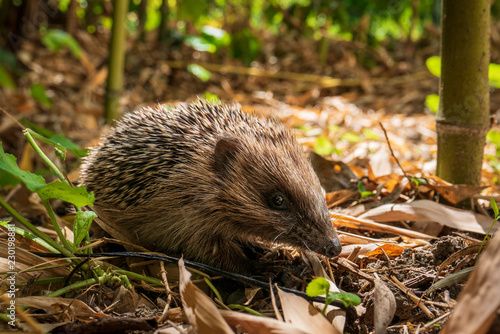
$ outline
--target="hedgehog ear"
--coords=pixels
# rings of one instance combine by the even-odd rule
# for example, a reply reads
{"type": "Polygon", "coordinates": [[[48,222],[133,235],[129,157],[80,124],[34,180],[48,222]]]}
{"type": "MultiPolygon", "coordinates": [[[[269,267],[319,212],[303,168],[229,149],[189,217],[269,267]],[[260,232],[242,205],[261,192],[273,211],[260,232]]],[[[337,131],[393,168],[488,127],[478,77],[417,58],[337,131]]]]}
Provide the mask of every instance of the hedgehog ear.
{"type": "Polygon", "coordinates": [[[218,140],[215,146],[215,150],[214,154],[215,158],[215,168],[218,173],[224,174],[228,170],[230,161],[234,160],[236,154],[240,151],[241,147],[241,141],[233,137],[223,137],[218,140]]]}

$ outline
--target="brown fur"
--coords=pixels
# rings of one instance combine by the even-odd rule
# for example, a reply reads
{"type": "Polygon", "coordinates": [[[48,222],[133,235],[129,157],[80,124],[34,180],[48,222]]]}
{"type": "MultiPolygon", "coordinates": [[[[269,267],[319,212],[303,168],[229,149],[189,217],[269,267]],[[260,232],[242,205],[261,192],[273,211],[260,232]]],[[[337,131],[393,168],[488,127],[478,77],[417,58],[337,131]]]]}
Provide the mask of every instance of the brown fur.
{"type": "Polygon", "coordinates": [[[276,242],[309,249],[329,257],[340,253],[340,245],[334,231],[319,182],[303,152],[291,133],[281,123],[262,120],[232,108],[200,102],[171,112],[162,107],[155,109],[145,109],[126,115],[91,153],[85,162],[81,176],[83,184],[96,195],[95,209],[104,221],[112,224],[147,248],[168,253],[181,253],[187,258],[230,270],[247,271],[249,263],[243,252],[244,246],[258,239],[268,243],[276,242]],[[284,198],[285,206],[276,207],[284,198]]]}

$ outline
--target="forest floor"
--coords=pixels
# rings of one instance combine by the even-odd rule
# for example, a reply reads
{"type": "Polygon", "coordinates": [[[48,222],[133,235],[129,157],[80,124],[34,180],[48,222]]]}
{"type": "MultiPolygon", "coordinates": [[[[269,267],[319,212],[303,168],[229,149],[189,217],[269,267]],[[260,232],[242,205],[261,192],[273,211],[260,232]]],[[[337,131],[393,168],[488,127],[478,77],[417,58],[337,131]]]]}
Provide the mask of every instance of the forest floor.
{"type": "MultiPolygon", "coordinates": [[[[262,54],[276,54],[252,66],[258,70],[246,75],[242,65],[226,56],[200,53],[186,47],[172,48],[168,60],[163,49],[136,42],[128,44],[124,89],[121,102],[125,112],[148,105],[185,103],[204,96],[205,92],[216,95],[224,102],[237,103],[245,110],[266,117],[277,117],[287,126],[294,129],[301,144],[328,158],[313,157],[313,164],[327,192],[327,200],[344,248],[340,258],[329,260],[282,247],[261,255],[280,269],[272,273],[273,283],[302,291],[313,277],[327,276],[340,290],[360,295],[362,304],[348,310],[345,332],[366,333],[371,332],[378,316],[375,309],[380,306],[374,281],[382,282],[392,293],[397,305],[394,316],[388,325],[390,333],[439,332],[454,306],[476,261],[479,246],[494,219],[489,198],[499,199],[497,144],[491,139],[486,146],[481,187],[453,186],[435,176],[436,150],[435,116],[425,105],[426,96],[438,93],[439,79],[428,73],[424,60],[439,54],[438,36],[425,42],[400,42],[390,52],[382,47],[375,49],[354,42],[333,41],[324,66],[318,58],[316,42],[268,36],[262,54]],[[185,67],[192,61],[219,65],[211,67],[212,77],[207,83],[186,72],[185,67]],[[454,204],[469,199],[474,209],[458,210],[438,203],[438,197],[454,204]],[[314,78],[294,75],[290,73],[316,74],[314,78]],[[367,196],[361,198],[360,185],[367,196]],[[452,281],[446,277],[458,273],[452,281]]],[[[79,60],[66,49],[54,54],[39,43],[25,43],[17,53],[21,65],[18,90],[0,90],[1,107],[13,116],[67,137],[82,147],[94,146],[109,127],[103,126],[102,117],[105,94],[107,38],[83,33],[76,37],[84,50],[79,60]],[[32,100],[29,89],[35,82],[44,85],[51,106],[32,100]]],[[[136,283],[133,291],[123,291],[113,286],[93,286],[67,299],[60,297],[34,297],[43,291],[32,282],[41,276],[25,275],[23,279],[32,279],[17,293],[16,298],[29,298],[33,310],[26,314],[45,330],[66,331],[86,330],[95,332],[119,328],[152,331],[160,325],[174,333],[188,328],[189,308],[196,314],[196,308],[188,303],[181,306],[178,286],[171,287],[172,293],[145,283],[136,283]]],[[[268,291],[217,279],[213,280],[223,297],[217,306],[243,305],[270,317],[278,317],[268,291]]],[[[0,139],[6,152],[15,154],[22,169],[34,171],[46,168],[26,142],[17,124],[2,114],[0,118],[0,139]]],[[[19,212],[37,226],[46,226],[46,211],[27,189],[18,186],[2,190],[1,194],[19,212]]],[[[78,159],[69,156],[63,165],[71,182],[78,183],[78,159]]],[[[500,90],[491,93],[491,114],[500,114],[500,90]]],[[[61,221],[72,220],[65,204],[53,203],[61,221]]],[[[277,307],[286,314],[295,302],[280,294],[277,307]]],[[[43,260],[26,254],[23,265],[29,267],[43,260]]],[[[234,321],[241,326],[244,321],[221,312],[226,323],[234,321]]],[[[209,295],[213,294],[201,278],[196,284],[209,295]]],[[[169,268],[169,282],[176,282],[176,269],[169,268]]],[[[48,269],[40,273],[42,278],[59,274],[48,269]]],[[[32,248],[18,236],[18,247],[32,248]]],[[[53,291],[61,286],[53,284],[42,289],[53,291]]],[[[309,327],[292,323],[296,328],[313,331],[309,327]]],[[[181,290],[193,292],[192,287],[181,284],[181,290]]],[[[42,228],[48,235],[55,235],[49,228],[42,228]]],[[[0,221],[7,217],[0,210],[0,221]]]]}

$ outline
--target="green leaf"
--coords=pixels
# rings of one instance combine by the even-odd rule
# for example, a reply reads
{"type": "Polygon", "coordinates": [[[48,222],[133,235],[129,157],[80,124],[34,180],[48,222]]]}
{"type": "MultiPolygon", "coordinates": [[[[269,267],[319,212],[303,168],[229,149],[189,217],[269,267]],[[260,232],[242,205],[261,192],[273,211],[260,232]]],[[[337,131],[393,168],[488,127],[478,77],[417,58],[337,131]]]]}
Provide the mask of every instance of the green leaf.
{"type": "Polygon", "coordinates": [[[490,200],[491,206],[494,212],[495,216],[495,218],[498,218],[499,214],[499,210],[496,202],[492,197],[490,200]]]}
{"type": "Polygon", "coordinates": [[[207,52],[214,53],[217,49],[216,45],[215,45],[209,41],[202,37],[194,36],[187,36],[185,40],[185,44],[192,47],[193,48],[198,51],[203,52],[207,52]]]}
{"type": "Polygon", "coordinates": [[[500,64],[489,63],[489,82],[490,86],[491,86],[498,89],[499,87],[500,89],[500,64]]]}
{"type": "Polygon", "coordinates": [[[341,140],[345,140],[352,143],[357,143],[361,141],[361,136],[357,134],[350,132],[346,132],[348,133],[344,133],[341,137],[341,140]]]}
{"type": "MultiPolygon", "coordinates": [[[[490,63],[489,66],[488,73],[489,81],[489,85],[495,88],[500,88],[500,64],[490,63]]],[[[426,59],[426,65],[430,73],[440,78],[441,68],[441,58],[436,56],[426,59]]]]}
{"type": "Polygon", "coordinates": [[[67,149],[74,155],[79,158],[87,156],[89,149],[85,148],[82,148],[73,142],[64,135],[62,134],[56,134],[58,135],[51,136],[49,139],[67,149]]]}
{"type": "Polygon", "coordinates": [[[439,108],[439,95],[433,94],[431,94],[427,96],[425,100],[425,104],[433,113],[437,113],[439,108]]]}
{"type": "MultiPolygon", "coordinates": [[[[486,137],[487,141],[488,142],[493,144],[497,147],[497,151],[500,146],[500,131],[496,130],[498,129],[493,129],[488,132],[486,137]]],[[[496,152],[498,153],[496,154],[500,153],[500,152],[496,152]]]]}
{"type": "Polygon", "coordinates": [[[73,54],[76,58],[80,58],[81,54],[81,50],[80,46],[76,40],[72,36],[66,32],[58,29],[49,29],[46,34],[42,38],[43,44],[53,52],[57,52],[64,47],[68,47],[73,54]]]}
{"type": "Polygon", "coordinates": [[[208,81],[209,80],[211,76],[211,72],[207,70],[201,66],[196,64],[192,64],[187,67],[188,72],[194,75],[204,82],[208,81]]]}
{"type": "Polygon", "coordinates": [[[414,182],[417,187],[422,184],[428,184],[428,181],[425,179],[424,178],[410,177],[411,181],[414,182]]]}
{"type": "Polygon", "coordinates": [[[7,71],[6,71],[2,65],[0,65],[0,86],[7,87],[5,88],[17,89],[17,87],[7,71]]]}
{"type": "Polygon", "coordinates": [[[379,140],[379,136],[374,132],[373,131],[373,130],[367,128],[362,131],[362,132],[366,139],[370,140],[377,141],[379,140]]]}
{"type": "Polygon", "coordinates": [[[212,94],[212,93],[206,91],[203,95],[204,99],[213,104],[219,104],[221,103],[220,99],[216,94],[212,94]]]}
{"type": "Polygon", "coordinates": [[[435,56],[428,58],[426,61],[426,66],[431,74],[436,75],[434,76],[440,77],[441,69],[441,58],[436,56],[435,56]]]}
{"type": "Polygon", "coordinates": [[[313,130],[314,128],[313,126],[306,124],[298,124],[300,125],[295,125],[294,128],[295,129],[302,132],[307,132],[313,130]]]}
{"type": "Polygon", "coordinates": [[[61,181],[55,181],[50,183],[45,187],[37,191],[40,196],[43,200],[47,200],[52,198],[56,198],[73,204],[78,207],[81,207],[87,205],[93,205],[95,198],[92,192],[89,194],[83,186],[77,187],[73,187],[70,185],[61,181]]]}
{"type": "Polygon", "coordinates": [[[33,84],[30,89],[31,91],[31,95],[35,100],[43,105],[48,108],[51,108],[53,104],[50,98],[46,95],[46,91],[44,86],[42,84],[38,83],[37,84],[33,84]]]}
{"type": "Polygon", "coordinates": [[[213,44],[218,48],[229,45],[231,42],[231,38],[229,34],[224,30],[210,26],[204,25],[201,30],[201,34],[205,39],[213,44]]]}
{"type": "Polygon", "coordinates": [[[358,181],[357,186],[359,192],[361,196],[360,200],[361,199],[363,199],[363,198],[375,195],[375,193],[371,191],[367,191],[365,188],[364,184],[362,181],[358,181]]]}
{"type": "Polygon", "coordinates": [[[351,305],[355,306],[360,304],[362,302],[361,301],[360,297],[354,294],[349,293],[337,292],[330,292],[327,296],[325,302],[326,304],[330,304],[331,302],[335,300],[339,300],[343,302],[346,307],[350,306],[351,305]]]}
{"type": "Polygon", "coordinates": [[[2,172],[0,170],[0,190],[2,187],[9,186],[13,186],[19,184],[21,181],[12,175],[8,173],[2,172]]]}
{"type": "Polygon", "coordinates": [[[6,172],[25,184],[28,189],[32,191],[37,191],[42,188],[46,186],[45,180],[40,176],[32,173],[28,171],[24,171],[19,168],[16,162],[16,158],[11,154],[5,153],[3,150],[2,144],[0,141],[0,170],[6,172]]]}
{"type": "Polygon", "coordinates": [[[87,234],[90,227],[93,219],[97,217],[96,213],[92,211],[80,211],[76,213],[74,225],[74,244],[78,247],[87,234]]]}
{"type": "Polygon", "coordinates": [[[322,136],[318,136],[313,146],[315,152],[318,154],[327,156],[331,154],[335,151],[335,146],[326,138],[322,136]]]}
{"type": "Polygon", "coordinates": [[[325,278],[321,277],[314,279],[307,285],[306,290],[306,294],[311,297],[319,296],[322,295],[326,294],[329,290],[330,284],[325,278]]]}

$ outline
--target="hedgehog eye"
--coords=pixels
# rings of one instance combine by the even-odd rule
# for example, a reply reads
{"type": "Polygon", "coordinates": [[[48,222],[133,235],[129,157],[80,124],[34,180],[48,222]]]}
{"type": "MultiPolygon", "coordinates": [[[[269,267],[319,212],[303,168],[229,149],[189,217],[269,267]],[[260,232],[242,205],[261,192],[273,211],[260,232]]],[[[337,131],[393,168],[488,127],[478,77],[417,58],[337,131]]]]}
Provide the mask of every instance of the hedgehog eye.
{"type": "Polygon", "coordinates": [[[273,193],[269,196],[268,200],[268,204],[271,209],[278,210],[285,210],[289,208],[289,202],[286,196],[286,195],[281,192],[277,192],[273,193]]]}

